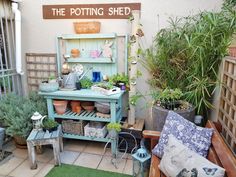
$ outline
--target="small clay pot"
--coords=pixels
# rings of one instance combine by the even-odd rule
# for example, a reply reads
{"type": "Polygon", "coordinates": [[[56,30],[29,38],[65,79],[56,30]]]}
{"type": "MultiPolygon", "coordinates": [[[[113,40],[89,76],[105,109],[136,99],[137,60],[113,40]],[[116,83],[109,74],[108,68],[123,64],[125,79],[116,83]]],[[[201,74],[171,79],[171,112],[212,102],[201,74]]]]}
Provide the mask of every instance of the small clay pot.
{"type": "Polygon", "coordinates": [[[81,106],[76,106],[75,108],[75,112],[79,114],[81,112],[82,108],[81,106]]]}
{"type": "Polygon", "coordinates": [[[54,99],[53,104],[58,115],[59,113],[60,115],[65,113],[67,107],[68,101],[66,100],[55,100],[54,99]]]}
{"type": "Polygon", "coordinates": [[[75,48],[71,50],[71,54],[72,58],[76,58],[80,56],[80,51],[77,49],[75,48]]]}
{"type": "Polygon", "coordinates": [[[71,101],[70,103],[72,111],[72,112],[76,112],[76,107],[79,106],[80,106],[80,101],[71,101]]]}

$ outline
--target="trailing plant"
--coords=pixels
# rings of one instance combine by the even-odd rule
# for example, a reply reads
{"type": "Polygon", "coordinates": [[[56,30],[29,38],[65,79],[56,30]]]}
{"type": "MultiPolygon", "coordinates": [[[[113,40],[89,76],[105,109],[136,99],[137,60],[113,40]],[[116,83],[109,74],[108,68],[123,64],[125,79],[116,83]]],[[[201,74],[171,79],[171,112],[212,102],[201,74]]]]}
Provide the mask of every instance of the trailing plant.
{"type": "Polygon", "coordinates": [[[129,104],[134,105],[132,106],[136,106],[137,103],[139,99],[143,97],[143,95],[139,92],[137,92],[137,93],[131,96],[130,96],[129,100],[129,104]]]}
{"type": "Polygon", "coordinates": [[[111,122],[107,124],[107,129],[110,130],[115,130],[116,132],[120,132],[121,130],[121,124],[119,123],[113,123],[111,122]]]}
{"type": "Polygon", "coordinates": [[[229,8],[224,8],[219,12],[215,13],[211,12],[202,12],[196,15],[183,18],[170,19],[170,24],[169,28],[163,29],[157,34],[152,47],[142,52],[143,57],[145,58],[144,62],[147,69],[151,74],[153,78],[149,80],[149,84],[155,89],[158,88],[162,89],[169,88],[180,88],[184,94],[183,97],[188,101],[196,106],[198,114],[204,114],[207,108],[212,108],[211,99],[215,86],[218,82],[217,73],[218,73],[218,69],[223,57],[227,54],[227,50],[236,27],[236,11],[228,7],[229,8]]]}

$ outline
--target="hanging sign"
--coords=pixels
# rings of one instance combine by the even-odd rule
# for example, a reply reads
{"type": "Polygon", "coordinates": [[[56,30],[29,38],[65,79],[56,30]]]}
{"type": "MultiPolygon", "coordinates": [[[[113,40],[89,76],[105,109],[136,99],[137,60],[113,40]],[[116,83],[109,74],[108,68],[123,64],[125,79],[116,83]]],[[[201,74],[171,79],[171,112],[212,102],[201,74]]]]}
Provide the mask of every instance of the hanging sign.
{"type": "Polygon", "coordinates": [[[43,5],[43,18],[46,19],[127,19],[130,15],[132,10],[140,10],[141,8],[141,3],[121,3],[117,4],[85,4],[77,5],[79,4],[61,5],[43,5]]]}

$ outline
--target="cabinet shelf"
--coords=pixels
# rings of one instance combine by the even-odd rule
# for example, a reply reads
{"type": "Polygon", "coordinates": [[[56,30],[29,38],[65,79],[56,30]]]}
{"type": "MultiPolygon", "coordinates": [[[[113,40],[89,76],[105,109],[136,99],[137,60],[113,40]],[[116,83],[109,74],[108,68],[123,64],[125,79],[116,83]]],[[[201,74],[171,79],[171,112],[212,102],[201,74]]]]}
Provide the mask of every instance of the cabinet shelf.
{"type": "Polygon", "coordinates": [[[115,58],[111,58],[113,59],[109,58],[100,57],[98,58],[93,58],[87,57],[89,58],[82,57],[78,57],[80,58],[69,58],[67,61],[70,63],[113,63],[115,62],[115,58]]]}
{"type": "Polygon", "coordinates": [[[102,142],[106,142],[110,141],[110,139],[105,137],[106,138],[97,138],[85,136],[73,134],[63,133],[63,137],[66,138],[76,139],[85,140],[97,141],[102,142]]]}
{"type": "Polygon", "coordinates": [[[54,116],[55,118],[68,119],[80,120],[93,121],[105,122],[109,122],[112,120],[109,118],[104,118],[96,115],[96,111],[92,111],[90,112],[83,110],[79,113],[80,114],[70,111],[72,110],[68,110],[62,115],[60,115],[55,113],[54,116]]]}
{"type": "Polygon", "coordinates": [[[81,39],[104,39],[115,38],[117,37],[116,33],[103,34],[101,33],[97,33],[95,34],[65,34],[58,37],[62,37],[60,38],[68,40],[81,39]]]}

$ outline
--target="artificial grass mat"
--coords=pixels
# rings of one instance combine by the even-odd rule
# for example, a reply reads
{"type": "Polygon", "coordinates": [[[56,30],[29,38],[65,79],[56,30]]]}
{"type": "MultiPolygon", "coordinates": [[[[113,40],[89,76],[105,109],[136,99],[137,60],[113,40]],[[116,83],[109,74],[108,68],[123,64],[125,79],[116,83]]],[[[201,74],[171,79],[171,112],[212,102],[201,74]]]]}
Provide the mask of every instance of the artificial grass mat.
{"type": "Polygon", "coordinates": [[[132,176],[128,175],[117,173],[105,171],[94,169],[78,166],[63,164],[60,166],[55,167],[45,176],[48,177],[130,177],[132,176]]]}

